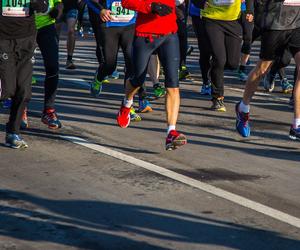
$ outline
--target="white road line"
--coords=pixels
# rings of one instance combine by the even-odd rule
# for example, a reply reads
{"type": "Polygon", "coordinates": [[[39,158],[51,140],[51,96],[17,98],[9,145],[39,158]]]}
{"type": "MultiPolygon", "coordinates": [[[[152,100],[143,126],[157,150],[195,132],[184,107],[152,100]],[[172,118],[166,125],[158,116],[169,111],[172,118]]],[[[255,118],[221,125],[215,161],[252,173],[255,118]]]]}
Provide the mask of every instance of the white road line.
{"type": "Polygon", "coordinates": [[[194,179],[156,165],[133,157],[97,144],[91,143],[83,139],[78,137],[66,136],[59,136],[62,138],[71,142],[85,147],[126,162],[159,174],[190,186],[209,193],[232,202],[239,205],[250,209],[291,225],[295,227],[300,228],[300,219],[280,211],[243,197],[229,192],[213,186],[194,179]]]}

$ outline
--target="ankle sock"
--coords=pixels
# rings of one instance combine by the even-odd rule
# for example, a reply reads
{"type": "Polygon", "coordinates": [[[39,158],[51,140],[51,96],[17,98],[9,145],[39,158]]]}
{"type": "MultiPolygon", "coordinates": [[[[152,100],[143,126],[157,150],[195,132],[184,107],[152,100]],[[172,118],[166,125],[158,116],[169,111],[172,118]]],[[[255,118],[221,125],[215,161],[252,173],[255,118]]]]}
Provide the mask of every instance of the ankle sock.
{"type": "Polygon", "coordinates": [[[241,101],[239,105],[239,111],[245,113],[249,113],[250,109],[250,105],[247,105],[243,103],[245,102],[241,101]]]}
{"type": "Polygon", "coordinates": [[[133,104],[133,99],[129,100],[125,98],[124,99],[123,104],[125,107],[130,108],[133,104]]]}
{"type": "Polygon", "coordinates": [[[175,125],[171,125],[169,126],[168,127],[167,134],[171,133],[169,132],[176,129],[176,126],[175,125]]]}

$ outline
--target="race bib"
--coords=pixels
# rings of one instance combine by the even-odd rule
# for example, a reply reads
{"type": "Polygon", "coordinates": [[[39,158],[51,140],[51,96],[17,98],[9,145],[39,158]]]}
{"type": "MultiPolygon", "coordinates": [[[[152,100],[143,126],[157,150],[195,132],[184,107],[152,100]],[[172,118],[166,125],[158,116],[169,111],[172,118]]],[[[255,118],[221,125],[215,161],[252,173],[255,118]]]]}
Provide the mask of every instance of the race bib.
{"type": "Polygon", "coordinates": [[[292,6],[300,6],[300,0],[285,0],[283,4],[283,5],[292,6]]]}
{"type": "Polygon", "coordinates": [[[121,1],[114,1],[112,4],[111,8],[112,14],[111,14],[113,18],[113,22],[130,22],[130,20],[134,17],[135,13],[134,11],[127,9],[122,7],[121,1]]]}
{"type": "Polygon", "coordinates": [[[11,17],[28,17],[30,14],[30,0],[2,0],[2,16],[11,17]]]}
{"type": "Polygon", "coordinates": [[[217,6],[227,6],[231,5],[235,3],[235,0],[213,0],[213,4],[217,6]]]}

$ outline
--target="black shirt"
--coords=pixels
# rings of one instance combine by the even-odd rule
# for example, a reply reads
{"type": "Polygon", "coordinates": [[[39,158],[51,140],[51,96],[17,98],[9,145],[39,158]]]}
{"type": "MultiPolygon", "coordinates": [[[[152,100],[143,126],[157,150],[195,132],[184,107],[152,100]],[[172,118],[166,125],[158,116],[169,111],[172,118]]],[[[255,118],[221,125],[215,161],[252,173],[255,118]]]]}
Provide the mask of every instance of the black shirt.
{"type": "Polygon", "coordinates": [[[63,1],[64,9],[64,13],[66,13],[70,10],[74,9],[78,9],[78,0],[63,0],[62,3],[63,1]]]}
{"type": "Polygon", "coordinates": [[[263,29],[270,30],[289,30],[293,29],[300,28],[300,7],[296,6],[288,6],[284,5],[284,1],[272,0],[256,0],[255,5],[255,24],[259,27],[263,29]]]}
{"type": "Polygon", "coordinates": [[[0,0],[0,39],[16,39],[21,38],[28,37],[35,34],[36,30],[35,25],[35,20],[33,15],[32,14],[32,10],[28,15],[30,16],[26,17],[12,17],[4,16],[3,12],[2,3],[3,0],[0,0]]]}

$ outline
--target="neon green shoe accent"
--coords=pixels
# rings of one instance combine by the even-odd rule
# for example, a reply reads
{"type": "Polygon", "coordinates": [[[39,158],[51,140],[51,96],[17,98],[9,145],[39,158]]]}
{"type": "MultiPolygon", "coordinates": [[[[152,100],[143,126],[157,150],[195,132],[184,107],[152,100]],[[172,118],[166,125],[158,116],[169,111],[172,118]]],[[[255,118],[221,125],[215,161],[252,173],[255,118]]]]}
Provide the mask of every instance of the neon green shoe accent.
{"type": "Polygon", "coordinates": [[[37,83],[37,79],[33,76],[32,77],[32,83],[31,81],[32,85],[35,85],[37,83]]]}

